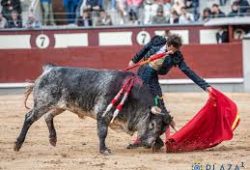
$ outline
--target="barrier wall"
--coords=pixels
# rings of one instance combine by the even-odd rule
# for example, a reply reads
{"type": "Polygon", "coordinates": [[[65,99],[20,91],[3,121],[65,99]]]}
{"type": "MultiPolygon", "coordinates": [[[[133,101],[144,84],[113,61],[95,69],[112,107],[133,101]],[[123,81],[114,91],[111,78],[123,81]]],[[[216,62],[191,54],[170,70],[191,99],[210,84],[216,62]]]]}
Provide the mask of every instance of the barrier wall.
{"type": "MultiPolygon", "coordinates": [[[[126,67],[128,62],[131,58],[141,47],[137,45],[138,46],[108,47],[96,47],[74,48],[54,49],[50,48],[44,50],[40,49],[14,50],[0,50],[0,83],[13,82],[23,82],[27,79],[34,79],[41,73],[42,65],[48,63],[52,63],[65,66],[88,67],[114,69],[122,69],[126,67]]],[[[200,75],[206,78],[243,78],[242,61],[242,43],[231,43],[233,44],[211,45],[192,45],[184,46],[182,50],[186,60],[190,67],[200,75]]],[[[162,77],[163,79],[168,78],[186,78],[177,68],[173,68],[167,77],[162,77]]]]}
{"type": "Polygon", "coordinates": [[[25,29],[13,30],[0,30],[0,49],[30,49],[37,48],[41,49],[54,48],[82,47],[91,47],[96,46],[100,47],[115,46],[128,46],[141,45],[145,44],[155,35],[164,35],[164,30],[169,29],[171,33],[179,34],[182,38],[184,44],[216,44],[215,32],[216,33],[220,27],[205,27],[201,25],[170,25],[166,26],[128,27],[116,27],[107,28],[103,27],[93,28],[73,28],[61,27],[54,29],[53,28],[40,30],[40,29],[29,30],[25,29]]]}
{"type": "Polygon", "coordinates": [[[250,65],[249,67],[250,61],[250,51],[249,53],[250,45],[250,35],[249,35],[245,37],[243,41],[243,65],[244,69],[243,73],[244,79],[244,91],[246,92],[250,92],[250,65]]]}
{"type": "MultiPolygon", "coordinates": [[[[131,27],[103,28],[105,27],[93,28],[63,28],[35,30],[0,30],[0,83],[12,83],[23,82],[28,79],[35,79],[41,73],[43,64],[52,63],[65,66],[84,67],[115,69],[122,69],[126,67],[128,62],[137,51],[155,35],[162,35],[166,29],[170,29],[172,33],[177,33],[183,38],[184,45],[182,50],[186,60],[190,67],[201,76],[205,78],[217,78],[222,79],[231,78],[235,79],[240,78],[242,82],[243,75],[242,58],[242,46],[241,42],[234,42],[227,44],[216,44],[215,37],[215,33],[219,27],[206,27],[198,24],[196,25],[180,25],[131,27]]],[[[186,77],[177,68],[173,68],[168,76],[161,77],[161,79],[185,79],[186,77]]]]}

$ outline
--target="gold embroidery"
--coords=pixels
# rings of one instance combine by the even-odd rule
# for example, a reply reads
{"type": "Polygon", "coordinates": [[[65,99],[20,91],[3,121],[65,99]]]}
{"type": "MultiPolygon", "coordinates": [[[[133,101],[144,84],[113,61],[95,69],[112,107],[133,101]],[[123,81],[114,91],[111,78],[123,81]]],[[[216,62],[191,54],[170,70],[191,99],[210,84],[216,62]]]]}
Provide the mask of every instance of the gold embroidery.
{"type": "Polygon", "coordinates": [[[149,64],[153,69],[158,70],[160,69],[163,63],[165,58],[161,58],[156,60],[155,60],[149,63],[149,64]]]}

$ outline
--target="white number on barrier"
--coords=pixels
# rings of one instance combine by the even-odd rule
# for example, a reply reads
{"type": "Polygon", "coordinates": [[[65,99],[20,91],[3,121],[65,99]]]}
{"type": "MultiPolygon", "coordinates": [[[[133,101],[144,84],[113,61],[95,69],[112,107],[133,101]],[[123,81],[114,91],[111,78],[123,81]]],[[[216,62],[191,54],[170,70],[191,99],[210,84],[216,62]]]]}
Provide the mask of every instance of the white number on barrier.
{"type": "Polygon", "coordinates": [[[44,34],[41,34],[37,36],[36,41],[36,46],[39,48],[44,49],[48,47],[50,42],[50,40],[48,36],[44,34]]]}
{"type": "Polygon", "coordinates": [[[149,33],[145,31],[142,31],[138,33],[136,39],[137,39],[137,43],[141,45],[143,45],[147,44],[150,40],[150,38],[151,38],[149,33]]]}

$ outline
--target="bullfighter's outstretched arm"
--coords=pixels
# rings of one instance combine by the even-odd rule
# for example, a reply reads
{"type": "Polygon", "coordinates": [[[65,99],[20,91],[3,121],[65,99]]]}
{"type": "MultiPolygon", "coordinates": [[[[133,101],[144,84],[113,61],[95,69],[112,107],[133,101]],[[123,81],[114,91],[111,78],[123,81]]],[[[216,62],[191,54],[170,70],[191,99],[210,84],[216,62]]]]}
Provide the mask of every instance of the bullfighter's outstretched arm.
{"type": "Polygon", "coordinates": [[[178,65],[181,71],[194,82],[199,86],[205,91],[207,91],[207,88],[211,86],[203,79],[199,76],[192,70],[190,68],[185,62],[183,59],[179,64],[180,65],[178,65]]]}

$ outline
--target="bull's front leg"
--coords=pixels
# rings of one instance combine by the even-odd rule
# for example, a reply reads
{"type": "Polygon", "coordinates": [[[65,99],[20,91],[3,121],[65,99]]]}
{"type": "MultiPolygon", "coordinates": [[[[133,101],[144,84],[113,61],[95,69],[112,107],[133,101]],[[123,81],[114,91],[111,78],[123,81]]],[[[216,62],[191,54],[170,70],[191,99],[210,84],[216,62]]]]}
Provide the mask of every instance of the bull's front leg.
{"type": "Polygon", "coordinates": [[[111,152],[111,150],[110,149],[106,147],[105,141],[108,131],[108,124],[106,120],[104,119],[106,118],[99,118],[97,121],[98,136],[99,138],[99,150],[101,154],[110,154],[111,152]]]}

